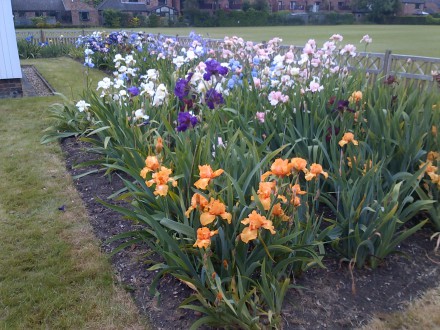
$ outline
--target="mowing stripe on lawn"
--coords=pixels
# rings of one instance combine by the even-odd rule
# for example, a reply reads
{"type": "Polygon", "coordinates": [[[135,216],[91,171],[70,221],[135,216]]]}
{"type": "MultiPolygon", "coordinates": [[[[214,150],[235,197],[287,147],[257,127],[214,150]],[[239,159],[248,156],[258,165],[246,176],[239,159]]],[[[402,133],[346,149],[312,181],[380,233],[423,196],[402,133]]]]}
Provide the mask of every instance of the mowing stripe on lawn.
{"type": "MultiPolygon", "coordinates": [[[[144,329],[148,327],[141,318],[129,295],[114,283],[112,268],[106,256],[101,254],[98,240],[93,236],[86,211],[66,169],[60,147],[57,143],[40,145],[42,131],[50,123],[45,119],[49,104],[61,101],[57,96],[52,97],[0,100],[0,209],[0,329],[36,329],[40,328],[63,329],[144,329]],[[58,210],[61,205],[66,205],[66,212],[58,210]]],[[[38,63],[39,70],[55,89],[77,98],[83,87],[81,80],[82,65],[66,59],[27,61],[32,64],[38,63]]],[[[93,79],[99,78],[102,74],[94,72],[93,79]]]]}

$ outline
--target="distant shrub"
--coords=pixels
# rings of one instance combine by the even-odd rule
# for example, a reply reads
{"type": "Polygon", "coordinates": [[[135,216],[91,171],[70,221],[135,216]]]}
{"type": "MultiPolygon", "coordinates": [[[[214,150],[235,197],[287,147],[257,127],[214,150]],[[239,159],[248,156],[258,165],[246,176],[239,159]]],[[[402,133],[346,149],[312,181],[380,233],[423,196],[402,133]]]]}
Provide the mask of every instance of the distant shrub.
{"type": "Polygon", "coordinates": [[[426,18],[426,23],[432,25],[440,25],[440,17],[436,18],[430,15],[429,14],[426,18]]]}
{"type": "Polygon", "coordinates": [[[113,27],[121,27],[121,19],[120,14],[118,11],[110,9],[106,9],[108,10],[104,10],[103,14],[104,22],[104,26],[113,27]]]}
{"type": "Polygon", "coordinates": [[[278,12],[273,13],[269,16],[268,21],[269,25],[303,25],[307,23],[308,21],[308,15],[293,15],[288,11],[280,11],[278,12]]]}
{"type": "Polygon", "coordinates": [[[325,14],[325,24],[353,24],[355,20],[354,19],[354,15],[350,13],[348,14],[334,12],[330,12],[325,14]]]}
{"type": "Polygon", "coordinates": [[[151,14],[149,17],[149,22],[148,26],[151,27],[159,27],[160,25],[160,17],[154,14],[151,14]]]}
{"type": "Polygon", "coordinates": [[[384,23],[386,24],[407,25],[424,25],[428,24],[427,19],[427,17],[421,16],[397,16],[395,17],[388,17],[386,18],[384,23]]]}
{"type": "Polygon", "coordinates": [[[35,17],[31,18],[32,23],[37,27],[45,27],[46,23],[46,17],[42,16],[37,16],[39,17],[35,17]]]}

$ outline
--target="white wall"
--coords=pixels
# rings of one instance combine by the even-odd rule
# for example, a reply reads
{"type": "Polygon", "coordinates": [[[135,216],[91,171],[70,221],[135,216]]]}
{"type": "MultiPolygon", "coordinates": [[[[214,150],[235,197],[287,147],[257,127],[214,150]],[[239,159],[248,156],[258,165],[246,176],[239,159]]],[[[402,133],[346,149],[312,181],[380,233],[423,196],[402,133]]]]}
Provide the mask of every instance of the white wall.
{"type": "Polygon", "coordinates": [[[11,5],[11,0],[0,0],[0,79],[7,79],[22,78],[22,74],[20,64],[17,47],[16,38],[11,5]]]}

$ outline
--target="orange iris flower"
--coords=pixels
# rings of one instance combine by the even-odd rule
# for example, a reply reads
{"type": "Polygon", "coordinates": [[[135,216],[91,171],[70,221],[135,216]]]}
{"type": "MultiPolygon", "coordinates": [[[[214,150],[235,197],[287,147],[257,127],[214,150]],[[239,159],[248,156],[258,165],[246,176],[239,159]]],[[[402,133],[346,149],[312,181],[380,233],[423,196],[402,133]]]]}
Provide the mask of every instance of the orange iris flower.
{"type": "Polygon", "coordinates": [[[301,205],[301,201],[298,195],[303,195],[307,193],[306,191],[302,191],[300,185],[298,184],[294,184],[296,185],[291,185],[290,188],[292,192],[292,197],[290,202],[296,207],[300,206],[301,205]]]}
{"type": "Polygon", "coordinates": [[[357,146],[358,145],[358,141],[354,139],[354,134],[350,132],[347,132],[346,134],[345,132],[342,138],[339,142],[340,147],[342,147],[347,144],[351,142],[352,143],[357,146]]]}
{"type": "Polygon", "coordinates": [[[290,175],[290,174],[292,167],[287,159],[283,159],[279,158],[275,160],[271,167],[271,173],[277,176],[282,177],[290,175]]]}
{"type": "Polygon", "coordinates": [[[274,216],[281,217],[282,221],[288,221],[289,219],[290,218],[286,215],[285,215],[284,211],[281,206],[281,203],[277,203],[273,206],[272,211],[272,215],[274,216]]]}
{"type": "Polygon", "coordinates": [[[427,161],[433,162],[437,159],[439,159],[440,161],[440,156],[439,152],[431,151],[429,153],[428,151],[427,157],[427,161]]]}
{"type": "Polygon", "coordinates": [[[248,217],[240,222],[245,225],[250,225],[247,227],[245,227],[240,235],[240,239],[245,243],[247,243],[251,240],[253,240],[257,238],[259,228],[263,228],[269,230],[271,234],[275,234],[276,232],[272,223],[272,221],[266,219],[266,217],[259,214],[254,210],[248,217]]]}
{"type": "MultiPolygon", "coordinates": [[[[430,177],[431,181],[433,184],[437,184],[437,186],[440,190],[440,175],[436,172],[438,172],[438,167],[433,165],[431,161],[428,161],[430,162],[420,164],[420,168],[421,168],[426,165],[427,165],[425,169],[425,173],[430,177]]],[[[424,174],[420,175],[423,176],[423,175],[424,174]]]]}
{"type": "Polygon", "coordinates": [[[156,148],[156,154],[158,154],[162,151],[163,147],[163,139],[160,137],[158,137],[156,143],[155,150],[156,148]]]}
{"type": "Polygon", "coordinates": [[[261,181],[263,181],[270,175],[274,175],[282,178],[291,174],[292,166],[287,159],[285,159],[277,158],[271,166],[271,171],[268,171],[264,173],[261,177],[261,181]]]}
{"type": "Polygon", "coordinates": [[[310,169],[306,175],[305,174],[305,179],[308,181],[312,180],[314,178],[318,178],[318,175],[323,175],[326,180],[328,177],[328,173],[324,171],[323,170],[322,166],[319,164],[313,163],[310,168],[310,169]]]}
{"type": "Polygon", "coordinates": [[[200,178],[196,183],[195,181],[194,186],[200,189],[204,190],[212,179],[221,175],[224,171],[223,169],[219,169],[215,171],[213,171],[210,165],[199,165],[199,168],[200,178]]]}
{"type": "Polygon", "coordinates": [[[211,243],[211,237],[212,237],[218,233],[218,230],[212,231],[208,228],[206,227],[202,227],[197,230],[197,239],[193,246],[193,247],[204,248],[206,248],[205,249],[209,247],[211,243]]]}
{"type": "Polygon", "coordinates": [[[294,169],[298,172],[301,171],[306,172],[307,170],[306,168],[307,162],[308,161],[302,158],[296,157],[291,159],[291,163],[293,168],[294,169]]]}
{"type": "Polygon", "coordinates": [[[147,172],[148,173],[154,171],[155,171],[160,168],[160,164],[156,156],[148,156],[145,161],[145,165],[147,165],[141,170],[140,175],[142,178],[146,179],[147,172]]]}
{"type": "Polygon", "coordinates": [[[195,193],[192,197],[191,201],[191,205],[185,213],[186,217],[189,217],[190,213],[195,209],[196,209],[198,206],[200,210],[204,210],[205,208],[209,203],[209,201],[202,195],[198,193],[195,193]]]}
{"type": "Polygon", "coordinates": [[[200,221],[203,226],[205,226],[211,223],[215,220],[216,216],[220,216],[220,217],[228,222],[228,224],[231,224],[232,218],[232,214],[227,212],[226,211],[226,206],[221,201],[212,199],[211,197],[211,199],[208,205],[204,208],[204,212],[202,213],[200,217],[200,221]]]}
{"type": "Polygon", "coordinates": [[[276,182],[260,182],[259,185],[259,189],[257,192],[259,199],[263,206],[264,210],[269,210],[271,202],[270,198],[273,193],[274,195],[276,186],[276,182]]]}
{"type": "Polygon", "coordinates": [[[155,187],[154,195],[166,196],[168,191],[168,182],[171,182],[174,187],[177,186],[177,181],[172,178],[170,178],[170,174],[172,174],[172,170],[162,166],[160,170],[160,171],[153,173],[152,178],[151,180],[145,182],[148,187],[150,187],[154,184],[156,184],[156,189],[155,187]]]}
{"type": "Polygon", "coordinates": [[[361,91],[355,91],[355,93],[354,91],[350,97],[349,96],[349,101],[352,102],[360,102],[358,101],[362,100],[363,95],[361,91]]]}

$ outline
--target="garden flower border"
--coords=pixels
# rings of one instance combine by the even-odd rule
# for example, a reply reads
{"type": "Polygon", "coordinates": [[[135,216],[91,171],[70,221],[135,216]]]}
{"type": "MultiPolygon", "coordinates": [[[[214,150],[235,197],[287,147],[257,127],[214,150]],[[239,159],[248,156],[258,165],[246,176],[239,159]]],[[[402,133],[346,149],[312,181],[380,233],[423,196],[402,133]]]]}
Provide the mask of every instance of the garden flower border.
{"type": "MultiPolygon", "coordinates": [[[[390,258],[385,265],[374,270],[355,270],[354,277],[357,292],[355,296],[352,292],[352,280],[347,263],[341,263],[334,258],[325,263],[329,270],[311,269],[296,283],[304,288],[290,290],[286,298],[283,318],[285,329],[315,329],[368,326],[369,320],[375,315],[382,315],[396,311],[403,311],[409,302],[420,296],[427,290],[440,284],[440,268],[436,263],[440,258],[433,252],[434,242],[429,240],[430,231],[425,228],[403,243],[399,251],[410,254],[410,260],[398,255],[390,258]]],[[[154,274],[141,259],[148,250],[144,245],[134,245],[129,248],[116,254],[112,260],[118,280],[131,294],[141,314],[146,315],[153,326],[164,330],[181,329],[189,329],[190,324],[198,318],[199,314],[179,309],[179,304],[192,292],[185,284],[167,276],[161,281],[159,289],[160,296],[152,296],[148,293],[154,274]]],[[[133,228],[133,224],[123,219],[120,214],[104,207],[95,200],[98,198],[105,199],[124,185],[115,174],[110,182],[100,171],[77,179],[74,182],[87,208],[95,235],[103,242],[103,249],[107,254],[119,245],[115,242],[106,243],[113,235],[133,228]]],[[[61,145],[66,158],[66,167],[74,178],[97,168],[93,167],[77,168],[75,164],[93,159],[93,155],[85,152],[86,144],[72,138],[62,141],[61,145]]]]}
{"type": "MultiPolygon", "coordinates": [[[[215,50],[205,50],[196,35],[194,49],[184,50],[186,58],[175,53],[175,40],[166,39],[155,44],[139,35],[131,35],[128,47],[136,46],[140,53],[132,52],[123,57],[119,54],[114,55],[115,81],[106,78],[97,84],[102,96],[94,94],[76,103],[76,109],[68,104],[54,108],[54,116],[65,121],[58,128],[50,127],[44,140],[72,135],[72,129],[88,136],[95,134],[99,139],[84,138],[96,146],[95,151],[106,155],[107,172],[120,169],[131,177],[124,181],[128,191],[120,197],[131,200],[130,208],[104,204],[146,227],[120,234],[119,238],[133,238],[120,248],[144,242],[164,259],[148,261],[154,265],[148,269],[158,271],[152,286],[155,293],[162,274],[170,274],[197,291],[182,303],[183,307],[206,315],[192,325],[191,330],[205,323],[220,326],[229,325],[259,329],[266,322],[275,327],[281,323],[282,306],[290,282],[313,265],[321,265],[326,241],[347,260],[352,282],[352,293],[357,293],[352,266],[375,268],[407,238],[421,228],[427,220],[414,223],[410,219],[423,209],[436,214],[430,185],[420,186],[424,171],[438,185],[436,148],[436,101],[431,94],[419,96],[416,91],[386,81],[382,90],[374,88],[363,98],[369,78],[360,72],[349,73],[346,60],[357,55],[354,45],[336,46],[343,36],[335,35],[319,50],[314,40],[308,40],[297,62],[291,50],[283,55],[277,53],[280,39],[276,38],[263,45],[253,46],[236,37],[225,41],[217,56],[231,60],[221,64],[211,57],[215,50]],[[157,70],[141,66],[140,70],[147,73],[137,81],[136,63],[147,62],[141,54],[143,40],[148,42],[150,60],[154,60],[155,48],[160,59],[170,56],[173,64],[169,67],[161,60],[157,70]],[[248,128],[247,123],[255,121],[255,110],[265,106],[277,108],[269,119],[256,115],[261,124],[248,128]],[[176,76],[169,71],[174,64],[178,70],[184,65],[206,54],[208,58],[189,71],[187,66],[176,76]],[[334,213],[324,228],[317,203],[328,206],[334,213]],[[245,103],[233,103],[233,89],[245,103]],[[175,84],[175,100],[168,91],[175,84]],[[423,155],[427,155],[426,166],[420,165],[423,155]],[[233,56],[238,56],[245,64],[241,64],[233,56]]],[[[92,57],[98,50],[105,57],[109,49],[94,41],[100,36],[96,35],[86,43],[84,67],[94,67],[96,62],[92,57]]],[[[124,34],[111,33],[106,42],[120,46],[128,36],[124,34]]]]}

